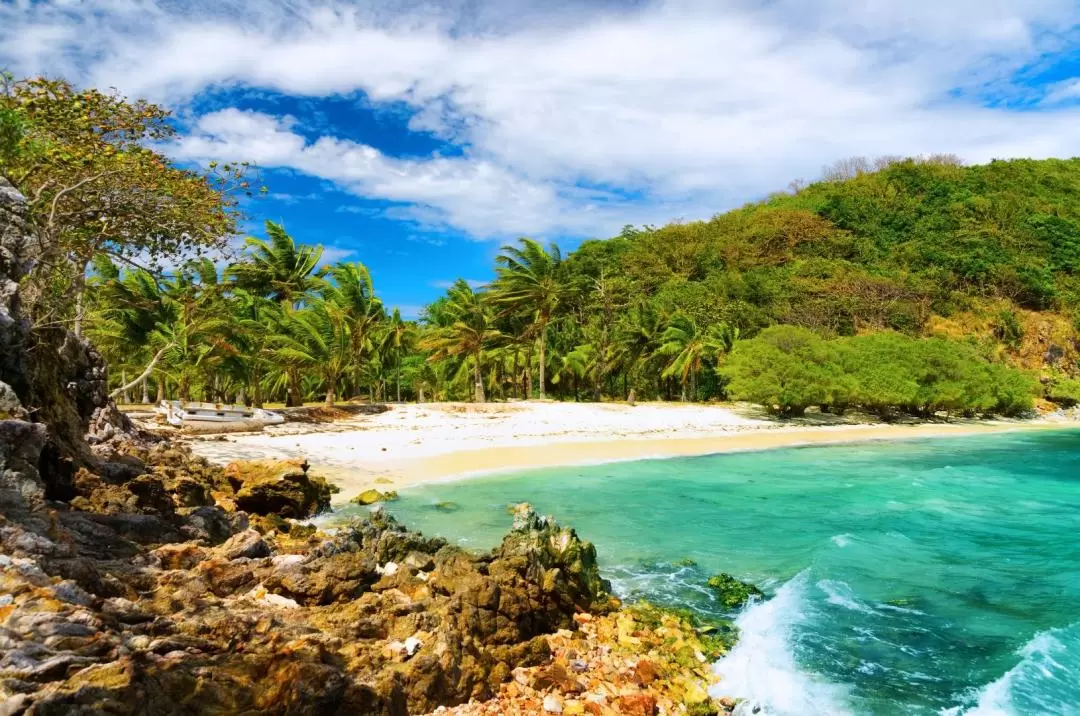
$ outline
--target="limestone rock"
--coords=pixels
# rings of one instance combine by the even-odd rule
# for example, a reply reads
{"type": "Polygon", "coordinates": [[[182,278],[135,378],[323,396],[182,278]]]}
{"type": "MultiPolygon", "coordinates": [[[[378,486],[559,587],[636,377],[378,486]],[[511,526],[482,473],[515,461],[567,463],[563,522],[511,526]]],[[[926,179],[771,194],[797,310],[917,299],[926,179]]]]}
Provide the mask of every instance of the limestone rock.
{"type": "Polygon", "coordinates": [[[225,470],[225,475],[236,491],[235,499],[238,509],[262,515],[274,514],[286,518],[304,518],[326,511],[330,506],[331,488],[325,479],[308,474],[308,466],[306,462],[291,460],[276,461],[254,461],[230,464],[225,470]]]}

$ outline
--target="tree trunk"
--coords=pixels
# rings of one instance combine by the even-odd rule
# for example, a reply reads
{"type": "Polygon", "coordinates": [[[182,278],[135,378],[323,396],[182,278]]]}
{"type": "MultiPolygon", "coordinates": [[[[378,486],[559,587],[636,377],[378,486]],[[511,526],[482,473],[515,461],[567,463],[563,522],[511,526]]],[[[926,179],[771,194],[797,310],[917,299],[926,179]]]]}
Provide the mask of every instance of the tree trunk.
{"type": "MultiPolygon", "coordinates": [[[[142,374],[131,383],[127,383],[111,393],[109,397],[114,399],[118,396],[125,393],[141,381],[145,381],[153,371],[157,364],[168,350],[172,347],[171,343],[160,350],[152,359],[142,374]]],[[[164,399],[163,392],[163,382],[159,378],[158,390],[159,397],[158,402],[164,399]]],[[[144,386],[144,396],[145,394],[145,384],[144,386]]]]}
{"type": "Polygon", "coordinates": [[[395,376],[396,394],[396,402],[401,404],[401,391],[400,374],[400,370],[395,376]]]}
{"type": "MultiPolygon", "coordinates": [[[[74,328],[73,328],[75,335],[81,337],[83,334],[83,324],[85,316],[85,280],[76,277],[76,306],[74,328]]],[[[85,275],[85,266],[82,271],[85,275]]]]}
{"type": "Polygon", "coordinates": [[[481,371],[481,353],[478,352],[474,358],[474,398],[475,402],[482,403],[486,402],[485,394],[481,371]]]}
{"type": "Polygon", "coordinates": [[[546,373],[545,359],[546,355],[546,325],[541,327],[539,339],[539,396],[541,400],[545,399],[546,373]]]}
{"type": "Polygon", "coordinates": [[[336,380],[331,378],[328,382],[325,401],[327,407],[333,406],[335,401],[335,397],[336,380]]]}
{"type": "Polygon", "coordinates": [[[288,402],[291,407],[301,407],[303,403],[303,397],[300,382],[299,372],[293,368],[288,371],[288,402]]]}
{"type": "Polygon", "coordinates": [[[182,375],[179,384],[179,400],[186,402],[190,401],[190,378],[186,375],[182,375]]]}
{"type": "Polygon", "coordinates": [[[512,370],[511,372],[514,394],[516,398],[520,398],[521,386],[519,379],[519,351],[515,349],[513,359],[512,370]]]}
{"type": "Polygon", "coordinates": [[[531,399],[533,396],[533,388],[532,359],[532,354],[531,343],[526,355],[525,386],[525,399],[531,399]]]}
{"type": "MultiPolygon", "coordinates": [[[[121,373],[122,391],[121,398],[124,404],[131,404],[130,387],[127,380],[126,370],[122,370],[121,373]]],[[[134,385],[135,383],[130,384],[134,385]]]]}
{"type": "Polygon", "coordinates": [[[156,404],[160,404],[161,402],[165,400],[166,393],[165,392],[165,382],[163,377],[159,376],[156,382],[156,404]]]}
{"type": "Polygon", "coordinates": [[[422,383],[417,386],[418,397],[416,402],[420,403],[425,403],[424,387],[422,383]]]}
{"type": "Polygon", "coordinates": [[[144,375],[141,381],[141,400],[142,404],[149,404],[150,402],[148,383],[148,376],[144,375]]]}

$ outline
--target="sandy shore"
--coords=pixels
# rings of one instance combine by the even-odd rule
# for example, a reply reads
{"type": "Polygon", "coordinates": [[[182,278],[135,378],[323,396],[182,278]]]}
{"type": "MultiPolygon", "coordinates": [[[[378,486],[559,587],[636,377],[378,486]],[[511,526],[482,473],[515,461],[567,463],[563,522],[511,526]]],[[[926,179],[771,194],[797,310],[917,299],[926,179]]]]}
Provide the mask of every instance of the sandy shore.
{"type": "Polygon", "coordinates": [[[1064,426],[1069,423],[1042,421],[977,421],[905,425],[858,422],[855,417],[813,416],[797,421],[775,421],[747,406],[724,407],[709,405],[659,404],[581,404],[531,402],[487,405],[455,404],[397,405],[384,414],[360,417],[327,426],[279,426],[264,433],[192,440],[194,451],[220,464],[239,459],[303,457],[342,489],[337,499],[344,502],[366,488],[397,489],[421,482],[484,472],[782,447],[786,446],[956,435],[1064,426]]]}

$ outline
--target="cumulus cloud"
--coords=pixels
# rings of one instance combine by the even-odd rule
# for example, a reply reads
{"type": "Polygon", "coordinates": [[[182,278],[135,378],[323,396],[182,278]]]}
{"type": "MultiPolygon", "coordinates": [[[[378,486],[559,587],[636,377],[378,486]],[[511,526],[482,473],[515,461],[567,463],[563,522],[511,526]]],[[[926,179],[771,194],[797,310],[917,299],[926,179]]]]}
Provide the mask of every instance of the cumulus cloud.
{"type": "Polygon", "coordinates": [[[978,103],[982,92],[1008,96],[1017,69],[1076,48],[1070,31],[1080,23],[1080,7],[1072,0],[866,0],[855,3],[844,0],[672,0],[647,3],[523,2],[379,3],[212,3],[178,6],[161,0],[110,0],[89,4],[17,2],[0,7],[3,62],[19,73],[47,71],[181,105],[204,88],[249,87],[308,97],[363,91],[372,103],[403,102],[414,111],[410,126],[461,146],[461,155],[400,159],[367,145],[327,135],[309,142],[298,132],[293,119],[227,109],[203,116],[176,150],[178,156],[243,158],[320,177],[360,196],[395,202],[397,215],[424,224],[456,227],[479,237],[545,233],[609,234],[623,224],[701,217],[784,186],[794,177],[814,177],[822,166],[844,156],[952,152],[972,161],[1015,156],[1069,156],[1080,153],[1080,112],[1067,104],[1048,102],[1046,112],[1021,112],[978,103]]]}

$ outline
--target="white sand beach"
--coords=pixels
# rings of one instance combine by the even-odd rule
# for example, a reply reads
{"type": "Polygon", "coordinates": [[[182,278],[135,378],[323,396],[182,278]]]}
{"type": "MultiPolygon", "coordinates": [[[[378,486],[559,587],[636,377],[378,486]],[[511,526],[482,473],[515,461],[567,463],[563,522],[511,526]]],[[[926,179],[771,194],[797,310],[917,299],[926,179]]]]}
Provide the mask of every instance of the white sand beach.
{"type": "Polygon", "coordinates": [[[969,434],[981,432],[1058,427],[1068,423],[1048,421],[966,421],[914,424],[860,423],[857,417],[814,415],[794,421],[776,421],[750,406],[656,403],[634,405],[532,401],[481,405],[464,403],[395,405],[383,414],[359,417],[328,425],[282,425],[260,433],[193,439],[195,452],[219,464],[239,459],[306,458],[316,470],[342,488],[336,500],[345,501],[366,488],[395,489],[419,482],[493,471],[661,457],[668,457],[800,445],[969,434]]]}

